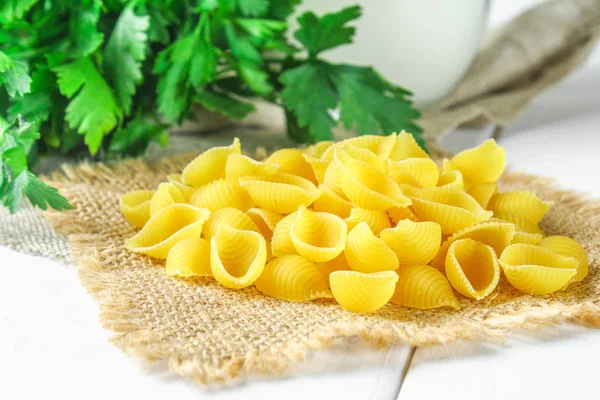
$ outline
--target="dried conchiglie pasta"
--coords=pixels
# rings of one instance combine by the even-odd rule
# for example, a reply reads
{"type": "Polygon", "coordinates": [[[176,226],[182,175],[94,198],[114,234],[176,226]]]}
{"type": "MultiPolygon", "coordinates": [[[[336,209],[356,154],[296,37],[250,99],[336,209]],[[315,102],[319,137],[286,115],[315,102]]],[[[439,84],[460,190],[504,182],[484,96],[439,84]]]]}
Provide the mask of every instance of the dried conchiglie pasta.
{"type": "Polygon", "coordinates": [[[315,200],[312,206],[315,211],[326,212],[336,215],[342,218],[348,218],[354,205],[349,201],[336,193],[323,184],[318,187],[321,191],[320,196],[315,200]]]}
{"type": "Polygon", "coordinates": [[[543,231],[538,227],[538,223],[530,220],[526,217],[522,215],[518,214],[512,214],[494,213],[495,217],[514,224],[518,231],[534,234],[543,234],[543,231]]]}
{"type": "Polygon", "coordinates": [[[324,183],[325,175],[327,168],[331,162],[326,160],[325,160],[311,156],[307,154],[303,154],[304,159],[309,163],[313,171],[316,181],[320,184],[324,183]]]}
{"type": "Polygon", "coordinates": [[[121,197],[120,204],[121,211],[128,222],[137,227],[142,228],[150,218],[150,200],[152,197],[154,192],[147,190],[139,190],[126,193],[121,197]]]}
{"type": "Polygon", "coordinates": [[[319,298],[331,298],[332,295],[329,289],[328,279],[319,268],[316,264],[298,255],[287,255],[271,260],[265,267],[263,272],[256,282],[256,288],[264,294],[280,299],[298,302],[312,300],[319,298]]]}
{"type": "Polygon", "coordinates": [[[480,183],[489,182],[495,182],[502,174],[505,168],[506,154],[505,149],[497,145],[494,139],[488,139],[478,146],[473,148],[462,151],[452,158],[447,166],[447,169],[457,170],[461,172],[465,182],[469,186],[480,183]]]}
{"type": "Polygon", "coordinates": [[[244,155],[233,153],[228,156],[225,167],[225,177],[229,179],[237,178],[241,176],[267,176],[275,174],[280,170],[278,165],[264,163],[244,155]]]}
{"type": "Polygon", "coordinates": [[[334,141],[321,141],[304,149],[304,153],[310,156],[318,158],[322,156],[325,151],[335,143],[334,141]]]}
{"type": "Polygon", "coordinates": [[[451,286],[445,276],[438,270],[428,265],[414,265],[397,269],[398,280],[394,294],[390,301],[403,306],[421,309],[429,309],[443,307],[449,307],[457,310],[460,309],[460,305],[454,294],[451,286]]]}
{"type": "Polygon", "coordinates": [[[339,161],[342,165],[343,170],[340,177],[341,186],[343,191],[347,198],[360,208],[371,210],[385,210],[392,207],[405,207],[411,204],[411,200],[403,194],[401,189],[395,181],[375,167],[371,165],[356,160],[350,157],[341,148],[336,151],[336,157],[335,161],[339,161]]]}
{"type": "Polygon", "coordinates": [[[304,159],[302,149],[285,148],[276,151],[269,156],[265,162],[265,163],[273,165],[278,165],[281,173],[299,176],[315,184],[318,184],[316,178],[313,172],[312,166],[304,159]]]}
{"type": "Polygon", "coordinates": [[[447,253],[445,267],[446,275],[453,288],[466,297],[478,300],[482,299],[489,295],[497,286],[500,278],[500,269],[496,255],[493,248],[471,239],[461,239],[453,242],[450,246],[447,253]]]}
{"type": "Polygon", "coordinates": [[[182,183],[182,179],[181,174],[175,173],[170,173],[172,174],[167,174],[166,177],[168,182],[177,182],[182,183]]]}
{"type": "Polygon", "coordinates": [[[435,188],[419,189],[414,193],[412,209],[419,219],[424,220],[437,222],[441,227],[443,233],[449,235],[455,233],[464,228],[489,219],[493,213],[484,209],[475,199],[466,193],[457,189],[449,187],[437,187],[435,188]]]}
{"type": "Polygon", "coordinates": [[[392,207],[386,211],[393,225],[396,225],[400,221],[404,219],[408,219],[415,222],[419,222],[420,221],[416,215],[407,207],[392,207]]]}
{"type": "Polygon", "coordinates": [[[412,158],[429,158],[428,154],[420,147],[414,138],[412,134],[402,131],[397,137],[393,148],[390,153],[389,158],[394,161],[400,161],[412,158]]]}
{"type": "Polygon", "coordinates": [[[210,242],[201,238],[192,237],[180,241],[173,246],[167,255],[166,264],[166,273],[171,276],[179,276],[183,277],[198,276],[211,276],[210,261],[210,242]]]}
{"type": "Polygon", "coordinates": [[[296,211],[299,206],[307,206],[313,203],[320,195],[320,190],[311,182],[301,177],[289,174],[279,173],[271,176],[255,177],[240,177],[240,184],[248,193],[253,201],[261,208],[282,214],[286,214],[296,211]]]}
{"type": "Polygon", "coordinates": [[[423,188],[436,186],[439,176],[438,168],[434,161],[428,158],[412,158],[400,161],[394,161],[387,159],[386,168],[389,173],[397,183],[403,183],[423,188]]]}
{"type": "Polygon", "coordinates": [[[174,204],[163,209],[151,217],[140,232],[126,242],[125,248],[131,251],[147,255],[154,258],[165,259],[169,251],[177,242],[190,237],[200,237],[203,225],[210,215],[210,211],[202,208],[197,208],[187,204],[174,204]]]}
{"type": "Polygon", "coordinates": [[[253,208],[249,210],[248,209],[247,214],[252,220],[254,222],[265,239],[267,243],[267,260],[271,260],[273,258],[271,250],[271,242],[274,230],[277,224],[284,216],[273,212],[268,210],[257,208],[253,208]]]}
{"type": "Polygon", "coordinates": [[[170,205],[178,203],[185,203],[185,199],[183,195],[179,189],[172,183],[161,183],[156,191],[153,195],[150,201],[150,215],[154,215],[159,211],[170,205]]]}
{"type": "Polygon", "coordinates": [[[439,250],[441,242],[441,228],[436,222],[415,222],[408,220],[400,220],[396,227],[381,231],[380,237],[385,243],[396,254],[400,266],[424,264],[428,264],[433,258],[439,250]]]}
{"type": "Polygon", "coordinates": [[[223,225],[227,225],[240,230],[249,230],[257,232],[260,232],[259,228],[249,215],[235,208],[223,208],[214,212],[213,212],[203,226],[202,235],[205,239],[210,240],[217,232],[219,226],[223,225]]]}
{"type": "MultiPolygon", "coordinates": [[[[359,164],[362,162],[371,166],[379,171],[383,171],[383,165],[380,159],[368,149],[358,148],[347,144],[342,146],[337,147],[334,153],[339,150],[344,152],[343,156],[346,160],[348,162],[354,161],[359,164]]],[[[325,172],[323,183],[335,192],[342,196],[346,197],[343,191],[341,180],[344,172],[344,163],[334,158],[329,164],[325,172]]]]}
{"type": "Polygon", "coordinates": [[[488,205],[491,198],[497,191],[497,185],[492,182],[490,183],[480,183],[470,186],[467,192],[470,195],[484,208],[488,209],[488,205]]]}
{"type": "Polygon", "coordinates": [[[257,280],[263,271],[266,261],[266,243],[264,237],[259,233],[253,231],[241,230],[236,229],[228,225],[220,225],[215,236],[210,240],[211,250],[210,261],[212,276],[222,285],[228,288],[238,289],[250,286],[257,280]]]}
{"type": "Polygon", "coordinates": [[[167,181],[175,185],[179,190],[184,197],[185,202],[188,202],[191,196],[196,190],[196,188],[187,185],[181,182],[181,174],[167,174],[167,181]]]}
{"type": "Polygon", "coordinates": [[[551,205],[551,203],[542,200],[533,193],[526,191],[515,191],[513,192],[499,193],[493,196],[489,201],[488,208],[493,211],[495,215],[503,219],[507,219],[501,216],[511,215],[520,216],[524,219],[536,225],[538,224],[551,205]]]}
{"type": "Polygon", "coordinates": [[[500,256],[506,247],[510,245],[515,234],[515,228],[514,224],[506,222],[495,222],[487,221],[466,228],[449,237],[442,245],[440,249],[430,264],[444,273],[445,269],[445,262],[447,253],[449,248],[452,243],[458,240],[467,238],[475,240],[493,248],[496,254],[500,256]]]}
{"type": "Polygon", "coordinates": [[[324,276],[328,277],[333,272],[337,271],[350,270],[350,268],[343,252],[332,260],[322,263],[317,264],[320,269],[324,275],[324,276]]]}
{"type": "Polygon", "coordinates": [[[279,257],[289,254],[298,254],[294,246],[290,235],[291,227],[297,216],[297,211],[286,216],[279,221],[274,229],[271,241],[271,248],[272,256],[279,257]]]}
{"type": "Polygon", "coordinates": [[[562,256],[568,257],[572,257],[579,261],[576,275],[572,277],[569,283],[574,282],[578,282],[585,278],[588,275],[589,263],[587,254],[584,248],[576,241],[570,238],[563,236],[550,236],[539,241],[538,246],[542,247],[562,256]]]}
{"type": "Polygon", "coordinates": [[[444,172],[440,174],[438,179],[437,186],[442,187],[449,187],[454,188],[460,190],[465,190],[465,183],[462,175],[460,171],[455,170],[451,171],[444,172]]]}
{"type": "Polygon", "coordinates": [[[516,243],[529,244],[534,245],[539,243],[544,237],[544,235],[540,233],[530,233],[522,231],[515,231],[515,234],[512,239],[511,244],[518,244],[516,243]]]}
{"type": "Polygon", "coordinates": [[[213,212],[222,208],[234,208],[245,211],[254,206],[254,203],[246,191],[240,184],[237,179],[223,179],[216,180],[197,189],[190,199],[190,204],[199,207],[207,208],[213,212]]]}
{"type": "Polygon", "coordinates": [[[216,179],[225,178],[225,167],[229,154],[241,154],[241,147],[239,139],[235,138],[230,146],[214,147],[205,151],[189,163],[183,170],[181,176],[183,183],[193,187],[198,188],[216,179]]]}
{"type": "Polygon", "coordinates": [[[388,303],[394,292],[396,284],[398,280],[398,275],[392,271],[386,271],[367,274],[355,271],[337,271],[330,274],[329,278],[331,290],[334,298],[339,304],[348,310],[354,312],[367,313],[376,311],[388,303]]]}
{"type": "Polygon", "coordinates": [[[520,291],[528,294],[537,295],[544,295],[552,293],[565,287],[569,282],[577,273],[577,269],[579,265],[579,261],[573,257],[566,257],[539,246],[524,244],[514,244],[506,248],[500,259],[500,263],[504,273],[511,285],[520,291]]]}
{"type": "Polygon", "coordinates": [[[357,148],[369,150],[379,158],[383,160],[388,158],[395,145],[397,136],[396,132],[388,136],[370,135],[364,135],[343,140],[343,143],[351,145],[357,148]]]}
{"type": "Polygon", "coordinates": [[[367,210],[357,207],[353,207],[350,213],[350,216],[345,219],[349,230],[353,229],[358,224],[361,222],[365,222],[376,236],[383,230],[391,227],[391,223],[390,219],[385,211],[379,211],[367,210]]]}
{"type": "Polygon", "coordinates": [[[361,222],[352,229],[348,234],[344,254],[350,268],[356,271],[367,273],[396,270],[399,266],[398,259],[395,253],[387,246],[383,240],[375,236],[369,227],[366,222],[361,222]]]}
{"type": "Polygon", "coordinates": [[[292,243],[297,252],[302,256],[313,262],[324,262],[332,260],[336,257],[344,250],[347,236],[347,224],[339,217],[332,214],[320,212],[314,212],[304,207],[300,207],[297,213],[296,219],[292,222],[290,229],[290,235],[292,243]]]}

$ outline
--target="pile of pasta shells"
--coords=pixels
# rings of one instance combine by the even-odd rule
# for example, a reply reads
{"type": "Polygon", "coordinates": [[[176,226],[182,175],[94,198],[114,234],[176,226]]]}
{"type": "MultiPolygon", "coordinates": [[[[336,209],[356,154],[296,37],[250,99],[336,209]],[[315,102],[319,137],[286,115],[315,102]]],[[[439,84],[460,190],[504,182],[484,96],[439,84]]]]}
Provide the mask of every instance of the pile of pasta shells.
{"type": "Polygon", "coordinates": [[[405,306],[424,309],[440,307],[461,308],[457,295],[476,300],[484,299],[496,290],[502,272],[516,289],[531,295],[544,295],[563,289],[587,276],[588,264],[586,252],[575,240],[561,236],[545,237],[538,225],[551,204],[526,191],[498,193],[496,182],[505,169],[505,150],[490,139],[437,165],[415,141],[411,134],[404,132],[387,136],[361,136],[338,142],[322,142],[304,149],[290,148],[277,150],[262,162],[242,154],[238,138],[229,146],[210,148],[193,160],[178,174],[172,174],[154,191],[141,190],[128,193],[121,198],[121,209],[126,219],[141,230],[126,242],[126,249],[158,259],[166,259],[165,268],[168,275],[181,277],[200,276],[212,277],[225,288],[240,289],[253,285],[264,294],[288,301],[308,301],[320,298],[332,298],[348,310],[355,312],[372,312],[391,302],[405,306]]]}

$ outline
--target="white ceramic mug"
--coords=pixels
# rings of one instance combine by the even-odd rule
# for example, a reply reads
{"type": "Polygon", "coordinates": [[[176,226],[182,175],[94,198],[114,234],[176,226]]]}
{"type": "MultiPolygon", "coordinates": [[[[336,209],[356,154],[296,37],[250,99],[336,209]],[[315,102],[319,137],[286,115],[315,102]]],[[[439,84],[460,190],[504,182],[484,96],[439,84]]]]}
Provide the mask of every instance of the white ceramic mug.
{"type": "MultiPolygon", "coordinates": [[[[481,37],[486,25],[490,0],[304,0],[298,10],[296,16],[307,10],[311,10],[319,14],[335,11],[358,3],[362,6],[363,14],[354,24],[357,29],[354,43],[324,53],[323,57],[331,61],[373,66],[387,79],[413,92],[415,105],[422,109],[432,107],[451,92],[465,74],[478,50],[481,37]]],[[[297,27],[295,16],[291,22],[293,30],[297,27]]]]}

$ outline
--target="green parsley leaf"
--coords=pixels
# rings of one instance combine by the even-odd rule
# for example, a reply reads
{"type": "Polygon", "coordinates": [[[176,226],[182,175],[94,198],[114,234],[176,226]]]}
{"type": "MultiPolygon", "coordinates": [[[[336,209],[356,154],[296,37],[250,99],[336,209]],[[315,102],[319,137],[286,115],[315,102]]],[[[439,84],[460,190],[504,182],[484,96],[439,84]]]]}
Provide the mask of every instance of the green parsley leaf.
{"type": "Polygon", "coordinates": [[[11,58],[4,53],[0,51],[0,84],[4,85],[7,92],[10,97],[21,96],[26,93],[30,92],[31,77],[28,74],[27,68],[26,64],[21,61],[12,60],[11,58]]]}
{"type": "Polygon", "coordinates": [[[78,6],[71,6],[74,8],[70,22],[70,35],[74,46],[73,57],[87,56],[96,51],[103,42],[104,35],[97,30],[97,25],[101,14],[102,4],[102,0],[81,0],[78,6]]]}
{"type": "Polygon", "coordinates": [[[320,53],[326,50],[346,44],[352,43],[353,38],[355,31],[355,27],[346,26],[347,23],[360,17],[361,13],[361,6],[352,6],[334,13],[326,14],[320,17],[311,12],[307,12],[301,15],[298,19],[300,27],[295,33],[295,37],[306,47],[310,58],[314,58],[320,53]]]}
{"type": "Polygon", "coordinates": [[[109,151],[117,153],[123,153],[132,156],[136,156],[143,155],[152,141],[157,141],[163,148],[168,142],[168,131],[165,125],[155,122],[150,117],[140,116],[130,121],[112,137],[109,147],[109,151]]]}
{"type": "Polygon", "coordinates": [[[329,78],[329,66],[323,62],[311,62],[287,71],[280,76],[280,82],[285,86],[280,95],[286,108],[294,112],[297,118],[298,128],[308,127],[309,138],[301,138],[302,141],[314,143],[314,142],[333,139],[332,129],[337,124],[329,112],[336,107],[338,100],[338,95],[329,78]]]}
{"type": "Polygon", "coordinates": [[[3,0],[0,6],[0,21],[5,22],[10,22],[14,20],[18,20],[23,18],[25,14],[38,0],[3,0]]]}
{"type": "Polygon", "coordinates": [[[136,90],[136,86],[142,82],[143,78],[141,67],[141,63],[145,58],[148,38],[149,16],[137,16],[133,10],[134,3],[130,3],[121,13],[112,32],[104,52],[104,66],[107,79],[113,86],[125,114],[127,115],[131,112],[132,98],[136,90]]]}
{"type": "Polygon", "coordinates": [[[46,210],[48,206],[58,211],[72,208],[66,199],[59,193],[57,189],[49,186],[40,180],[29,171],[25,170],[6,185],[5,193],[4,206],[8,207],[11,213],[15,213],[21,206],[23,199],[23,194],[25,194],[33,206],[46,210]]]}
{"type": "Polygon", "coordinates": [[[209,90],[203,90],[196,93],[194,100],[201,104],[205,109],[222,114],[231,119],[236,120],[242,119],[255,110],[255,106],[250,103],[240,101],[226,94],[217,93],[209,90]]]}
{"type": "Polygon", "coordinates": [[[271,2],[269,16],[275,19],[280,20],[286,20],[289,16],[293,14],[295,7],[300,4],[303,0],[279,0],[271,2]]]}
{"type": "Polygon", "coordinates": [[[242,14],[246,16],[257,17],[263,16],[269,8],[269,0],[234,0],[237,2],[237,6],[242,14]]]}
{"type": "Polygon", "coordinates": [[[77,128],[78,133],[85,135],[85,142],[89,147],[91,154],[95,154],[98,150],[105,135],[114,129],[118,122],[122,117],[122,113],[110,88],[91,60],[87,58],[81,58],[70,64],[56,67],[52,70],[58,74],[58,85],[61,93],[71,100],[66,110],[66,119],[72,129],[77,128]]]}

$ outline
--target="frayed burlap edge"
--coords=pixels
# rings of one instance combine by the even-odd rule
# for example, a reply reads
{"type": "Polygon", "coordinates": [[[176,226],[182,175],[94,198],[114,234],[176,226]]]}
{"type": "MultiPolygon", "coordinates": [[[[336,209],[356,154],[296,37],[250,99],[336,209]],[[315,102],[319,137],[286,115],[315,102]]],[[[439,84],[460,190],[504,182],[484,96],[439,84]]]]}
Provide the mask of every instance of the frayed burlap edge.
{"type": "MultiPolygon", "coordinates": [[[[399,343],[420,346],[444,343],[456,340],[480,340],[503,341],[512,329],[531,330],[539,327],[563,323],[568,321],[589,327],[600,328],[600,295],[594,300],[581,303],[553,303],[552,307],[544,306],[514,315],[497,315],[484,320],[466,321],[450,329],[400,329],[378,328],[361,321],[345,321],[318,328],[301,340],[274,346],[263,352],[251,351],[242,356],[232,358],[218,368],[210,368],[199,363],[194,357],[182,358],[163,350],[154,351],[143,345],[150,340],[150,334],[141,324],[136,311],[137,305],[118,293],[111,284],[103,278],[103,265],[98,261],[97,252],[103,246],[104,237],[83,232],[69,212],[46,212],[45,216],[58,232],[66,235],[70,244],[75,265],[79,267],[79,277],[86,288],[100,304],[100,319],[104,326],[117,334],[110,340],[126,353],[148,361],[167,360],[170,370],[181,375],[188,375],[205,384],[233,382],[241,376],[284,375],[295,362],[302,361],[309,350],[318,350],[350,338],[361,338],[371,346],[383,346],[399,343]]],[[[180,170],[191,157],[186,155],[160,161],[150,165],[140,160],[128,160],[109,165],[84,163],[77,166],[64,166],[46,179],[53,185],[59,188],[68,197],[69,189],[75,185],[113,182],[117,176],[131,175],[133,171],[158,174],[180,170]]],[[[600,201],[590,200],[584,194],[556,189],[551,179],[518,173],[511,173],[502,178],[504,183],[522,185],[533,190],[540,189],[553,192],[551,200],[559,202],[571,212],[587,221],[586,228],[600,233],[600,201]]],[[[595,250],[590,253],[591,269],[597,268],[597,259],[600,252],[600,234],[587,247],[595,250]]],[[[600,283],[596,282],[595,293],[599,293],[600,283]]]]}

